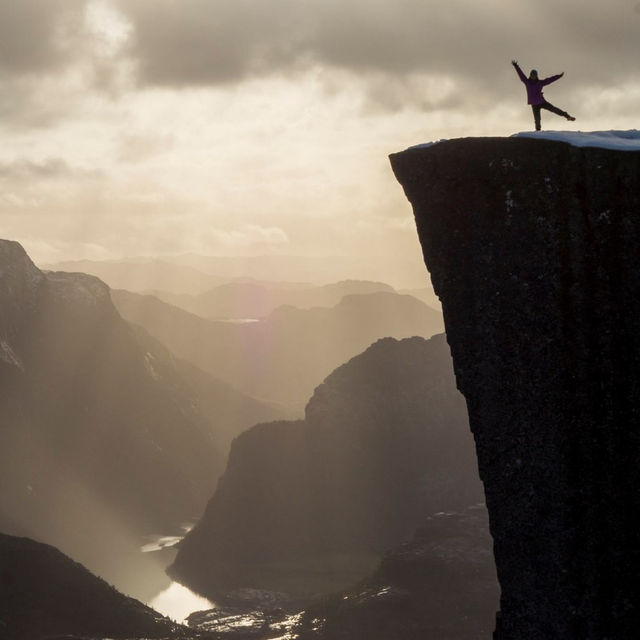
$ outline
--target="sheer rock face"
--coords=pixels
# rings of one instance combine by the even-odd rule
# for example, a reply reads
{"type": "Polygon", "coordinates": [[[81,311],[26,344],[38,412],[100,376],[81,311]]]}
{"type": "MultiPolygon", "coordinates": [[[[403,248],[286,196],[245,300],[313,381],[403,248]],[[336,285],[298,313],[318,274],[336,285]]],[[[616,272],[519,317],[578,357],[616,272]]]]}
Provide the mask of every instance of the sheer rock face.
{"type": "Polygon", "coordinates": [[[640,224],[640,153],[575,147],[545,139],[458,139],[391,155],[392,167],[413,207],[425,261],[441,301],[459,389],[466,396],[490,518],[498,576],[503,589],[496,639],[627,639],[636,636],[640,621],[640,529],[634,524],[640,514],[640,224]]]}

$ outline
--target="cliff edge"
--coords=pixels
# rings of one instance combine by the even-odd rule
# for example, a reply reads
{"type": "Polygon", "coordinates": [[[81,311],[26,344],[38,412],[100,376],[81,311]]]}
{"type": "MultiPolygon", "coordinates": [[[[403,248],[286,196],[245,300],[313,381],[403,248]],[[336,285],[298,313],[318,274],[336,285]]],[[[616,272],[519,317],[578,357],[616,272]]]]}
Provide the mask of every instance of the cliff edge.
{"type": "Polygon", "coordinates": [[[635,525],[640,514],[640,182],[640,141],[638,132],[612,132],[602,135],[575,134],[566,141],[541,137],[459,139],[414,147],[390,157],[393,170],[413,207],[425,261],[442,304],[458,387],[466,397],[487,503],[502,597],[494,638],[502,640],[594,639],[625,640],[636,636],[640,623],[640,529],[635,525]]]}

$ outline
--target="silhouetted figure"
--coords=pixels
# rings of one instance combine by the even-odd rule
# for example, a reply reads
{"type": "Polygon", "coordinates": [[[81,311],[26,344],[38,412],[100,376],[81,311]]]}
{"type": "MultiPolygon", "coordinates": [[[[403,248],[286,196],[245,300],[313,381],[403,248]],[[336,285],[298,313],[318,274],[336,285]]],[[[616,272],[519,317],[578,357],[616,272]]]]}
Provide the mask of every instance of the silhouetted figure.
{"type": "Polygon", "coordinates": [[[565,72],[539,80],[537,70],[532,69],[528,78],[527,78],[515,59],[512,63],[517,72],[519,77],[526,87],[527,93],[528,103],[532,108],[535,124],[535,128],[538,132],[541,128],[541,124],[540,113],[542,108],[564,117],[570,121],[575,121],[575,117],[547,102],[544,97],[542,90],[543,87],[561,78],[565,72]]]}

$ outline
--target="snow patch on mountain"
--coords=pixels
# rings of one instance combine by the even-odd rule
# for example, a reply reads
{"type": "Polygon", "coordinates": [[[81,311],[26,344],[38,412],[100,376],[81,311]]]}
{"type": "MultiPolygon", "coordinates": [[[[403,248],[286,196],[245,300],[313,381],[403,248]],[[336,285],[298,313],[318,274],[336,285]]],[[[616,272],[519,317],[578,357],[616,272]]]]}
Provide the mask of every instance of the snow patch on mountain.
{"type": "Polygon", "coordinates": [[[148,351],[145,356],[144,361],[145,367],[151,378],[155,380],[159,380],[160,376],[157,372],[152,363],[152,362],[156,358],[148,351]]]}

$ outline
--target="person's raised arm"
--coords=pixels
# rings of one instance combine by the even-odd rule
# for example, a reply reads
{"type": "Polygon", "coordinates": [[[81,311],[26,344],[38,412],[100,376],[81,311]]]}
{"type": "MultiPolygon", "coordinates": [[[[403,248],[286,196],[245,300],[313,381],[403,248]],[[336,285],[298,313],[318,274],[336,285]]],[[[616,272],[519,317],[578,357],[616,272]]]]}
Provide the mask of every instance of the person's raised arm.
{"type": "Polygon", "coordinates": [[[526,77],[516,60],[512,60],[512,64],[518,74],[518,75],[522,82],[526,82],[526,77]]]}
{"type": "Polygon", "coordinates": [[[554,75],[549,77],[542,80],[542,85],[547,85],[561,78],[564,74],[564,72],[559,73],[561,74],[554,75]]]}

